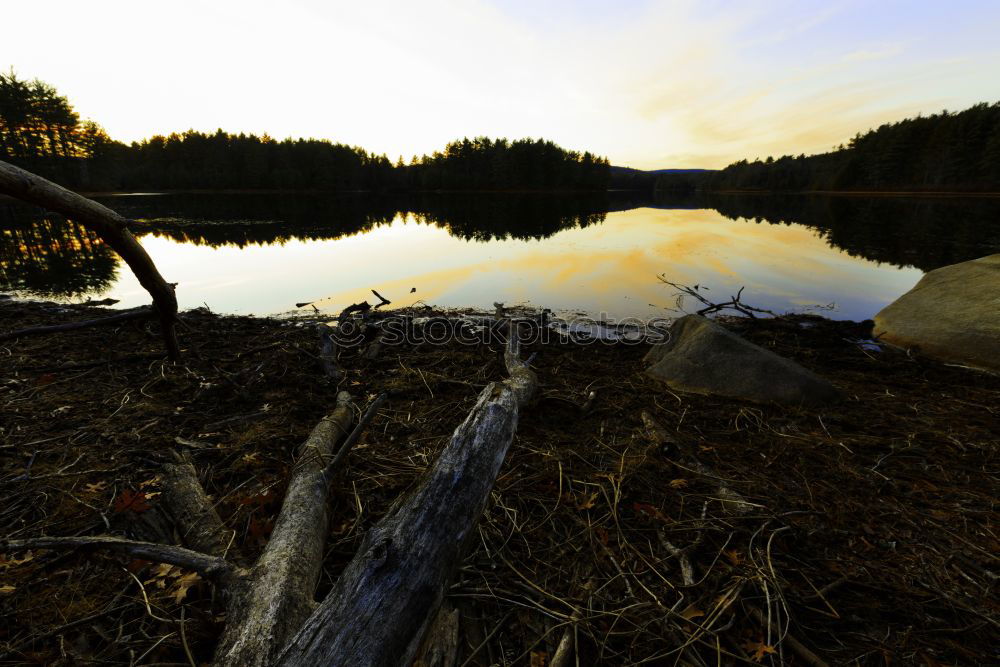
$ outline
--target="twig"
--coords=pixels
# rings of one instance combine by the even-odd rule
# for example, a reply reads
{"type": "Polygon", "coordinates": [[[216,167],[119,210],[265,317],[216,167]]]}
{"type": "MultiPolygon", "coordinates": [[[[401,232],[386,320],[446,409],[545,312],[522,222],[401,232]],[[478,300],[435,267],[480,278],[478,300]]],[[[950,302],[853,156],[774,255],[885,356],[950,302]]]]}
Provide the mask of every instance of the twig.
{"type": "Polygon", "coordinates": [[[681,294],[691,296],[706,306],[696,312],[700,315],[704,315],[727,309],[735,310],[751,318],[756,319],[755,313],[764,313],[778,318],[778,314],[772,311],[747,305],[740,300],[745,287],[741,287],[735,296],[731,296],[729,301],[718,303],[712,302],[697,291],[702,288],[699,284],[692,287],[672,282],[665,278],[665,273],[657,277],[660,281],[677,289],[681,294]]]}
{"type": "Polygon", "coordinates": [[[393,303],[384,297],[378,292],[374,289],[371,289],[372,293],[379,299],[380,299],[380,303],[374,307],[376,310],[384,306],[393,303]]]}
{"type": "Polygon", "coordinates": [[[33,335],[41,335],[76,330],[83,328],[113,324],[140,319],[147,319],[156,315],[155,311],[147,306],[138,309],[127,311],[103,318],[45,326],[31,327],[4,333],[0,333],[0,340],[8,340],[33,335]]]}
{"type": "Polygon", "coordinates": [[[328,479],[335,469],[343,460],[356,443],[364,429],[388,398],[388,394],[384,392],[373,400],[352,431],[343,442],[337,453],[326,466],[324,470],[324,474],[328,479]]]}
{"type": "MultiPolygon", "coordinates": [[[[789,633],[785,633],[782,641],[788,645],[802,660],[813,667],[828,667],[827,663],[819,657],[789,633]]],[[[758,609],[748,604],[746,608],[751,615],[759,622],[765,625],[770,625],[772,631],[776,634],[780,634],[780,628],[777,628],[773,621],[769,624],[763,613],[758,609]]]]}
{"type": "Polygon", "coordinates": [[[0,540],[0,553],[18,552],[35,549],[55,549],[100,548],[123,552],[134,557],[174,565],[197,572],[209,578],[218,580],[223,583],[235,573],[235,568],[222,558],[211,556],[182,547],[130,540],[113,536],[83,536],[81,537],[42,537],[19,540],[0,540]]]}

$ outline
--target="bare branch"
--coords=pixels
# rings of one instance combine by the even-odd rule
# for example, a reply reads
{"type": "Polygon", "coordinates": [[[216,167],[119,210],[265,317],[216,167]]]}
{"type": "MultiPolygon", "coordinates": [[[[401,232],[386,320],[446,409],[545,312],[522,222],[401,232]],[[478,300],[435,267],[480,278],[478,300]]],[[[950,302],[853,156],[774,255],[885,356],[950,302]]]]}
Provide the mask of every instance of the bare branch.
{"type": "Polygon", "coordinates": [[[0,553],[15,552],[38,549],[56,549],[61,550],[81,548],[98,548],[121,552],[137,558],[174,565],[194,571],[208,578],[213,579],[225,584],[236,573],[236,569],[223,558],[208,555],[182,547],[130,540],[114,536],[82,536],[80,537],[42,537],[19,540],[0,540],[0,553]]]}

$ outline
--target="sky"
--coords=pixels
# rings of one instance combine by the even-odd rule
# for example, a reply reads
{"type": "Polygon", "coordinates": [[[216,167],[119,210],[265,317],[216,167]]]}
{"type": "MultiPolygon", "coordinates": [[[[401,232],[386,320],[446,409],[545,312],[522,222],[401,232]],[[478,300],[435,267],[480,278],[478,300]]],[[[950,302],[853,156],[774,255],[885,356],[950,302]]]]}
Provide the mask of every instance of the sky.
{"type": "Polygon", "coordinates": [[[497,0],[237,1],[48,0],[44,3],[6,2],[0,68],[12,67],[23,78],[41,78],[67,96],[81,115],[102,124],[112,137],[126,142],[188,129],[324,138],[396,157],[429,153],[462,136],[545,137],[567,148],[607,155],[613,164],[643,168],[719,168],[738,159],[827,151],[864,130],[904,117],[1000,101],[1000,1],[815,1],[497,0]]]}

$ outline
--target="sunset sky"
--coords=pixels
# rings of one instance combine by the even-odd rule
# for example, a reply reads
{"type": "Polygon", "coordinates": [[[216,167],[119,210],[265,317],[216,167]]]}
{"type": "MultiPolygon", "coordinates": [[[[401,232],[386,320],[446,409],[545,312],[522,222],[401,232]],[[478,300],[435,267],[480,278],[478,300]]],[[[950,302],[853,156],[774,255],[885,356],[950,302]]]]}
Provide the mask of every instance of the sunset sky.
{"type": "Polygon", "coordinates": [[[1000,98],[1000,2],[802,1],[739,2],[514,0],[332,2],[328,0],[159,2],[54,1],[6,4],[0,67],[45,80],[68,96],[82,116],[100,122],[115,139],[128,141],[187,128],[325,138],[397,157],[430,152],[461,136],[546,137],[566,147],[607,155],[613,163],[641,168],[720,167],[739,158],[824,151],[881,122],[1000,98]]]}

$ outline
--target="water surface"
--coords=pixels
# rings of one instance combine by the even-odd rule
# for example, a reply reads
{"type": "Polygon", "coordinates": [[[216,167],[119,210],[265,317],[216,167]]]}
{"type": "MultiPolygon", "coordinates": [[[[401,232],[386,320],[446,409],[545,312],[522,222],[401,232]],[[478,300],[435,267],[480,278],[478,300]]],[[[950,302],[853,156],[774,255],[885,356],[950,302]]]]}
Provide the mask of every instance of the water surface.
{"type": "MultiPolygon", "coordinates": [[[[672,308],[697,309],[692,302],[677,304],[675,290],[657,278],[707,287],[706,297],[723,301],[742,287],[744,302],[777,311],[817,310],[835,318],[866,319],[914,285],[927,269],[1000,251],[1000,204],[994,200],[891,199],[791,196],[722,196],[651,201],[628,195],[561,197],[546,195],[433,195],[402,197],[265,194],[143,194],[102,198],[103,203],[138,221],[136,232],[165,277],[175,282],[182,309],[206,305],[216,312],[268,314],[292,311],[296,302],[314,301],[320,309],[336,312],[348,304],[372,298],[372,287],[400,306],[421,302],[442,306],[491,308],[495,301],[621,317],[663,316],[672,308]]],[[[149,303],[148,295],[112,252],[80,226],[32,207],[0,202],[0,288],[31,296],[60,299],[113,298],[124,308],[149,303]]]]}

